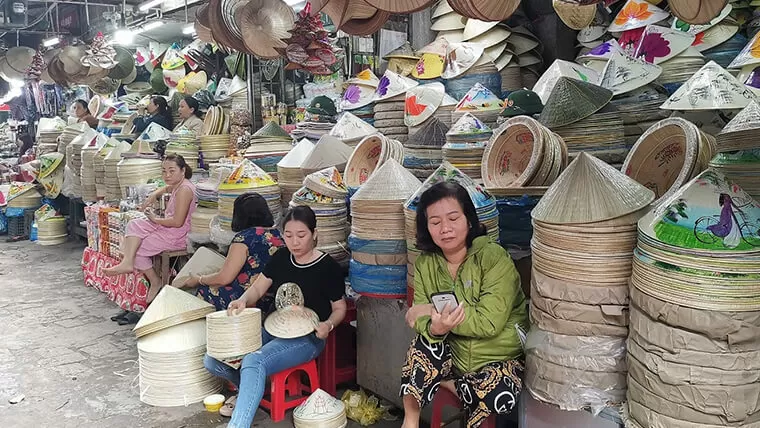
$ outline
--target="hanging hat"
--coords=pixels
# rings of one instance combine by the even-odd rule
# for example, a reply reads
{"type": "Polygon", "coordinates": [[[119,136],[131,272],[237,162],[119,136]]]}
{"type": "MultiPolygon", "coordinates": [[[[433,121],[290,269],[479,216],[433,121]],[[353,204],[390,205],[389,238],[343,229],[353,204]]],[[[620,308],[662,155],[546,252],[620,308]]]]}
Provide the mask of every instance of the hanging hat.
{"type": "Polygon", "coordinates": [[[294,283],[285,283],[279,287],[276,295],[275,302],[277,310],[266,318],[264,324],[264,329],[273,336],[284,339],[291,339],[305,336],[313,332],[319,323],[319,318],[315,312],[308,308],[304,307],[304,298],[299,286],[294,283]]]}
{"type": "Polygon", "coordinates": [[[299,143],[294,146],[277,164],[278,167],[283,168],[299,168],[309,155],[316,145],[308,139],[302,139],[299,143]]]}
{"type": "Polygon", "coordinates": [[[453,12],[452,8],[449,4],[447,0],[439,1],[432,13],[431,18],[435,19],[446,14],[453,12]]]}
{"type": "Polygon", "coordinates": [[[656,80],[662,72],[662,68],[658,66],[642,60],[631,57],[621,52],[612,55],[607,64],[602,74],[599,85],[612,91],[614,96],[629,92],[649,84],[656,80]]]}
{"type": "Polygon", "coordinates": [[[375,102],[385,100],[397,96],[418,85],[419,83],[415,81],[388,70],[386,70],[375,92],[375,102]]]}
{"type": "Polygon", "coordinates": [[[119,46],[115,46],[116,57],[115,58],[116,63],[113,68],[110,69],[109,73],[109,77],[120,80],[124,79],[130,75],[135,69],[135,62],[133,54],[126,48],[119,46]]]}
{"type": "Polygon", "coordinates": [[[630,214],[648,206],[656,198],[653,192],[606,163],[582,151],[578,156],[549,188],[536,206],[532,209],[531,216],[534,220],[551,224],[586,224],[609,220],[630,214]]]}
{"type": "Polygon", "coordinates": [[[337,112],[334,101],[327,96],[321,95],[316,97],[315,97],[307,108],[306,111],[310,113],[325,116],[335,116],[337,112]]]}
{"type": "Polygon", "coordinates": [[[690,24],[706,24],[719,15],[728,2],[728,0],[669,0],[668,3],[671,13],[681,20],[690,24]]]}
{"type": "Polygon", "coordinates": [[[317,389],[300,405],[293,410],[294,428],[310,428],[314,427],[337,428],[343,427],[347,425],[345,405],[342,401],[337,399],[321,389],[317,389]]]}
{"type": "Polygon", "coordinates": [[[471,136],[476,135],[491,134],[492,132],[491,128],[476,117],[469,113],[465,113],[450,128],[446,135],[449,136],[471,136]]]}
{"type": "Polygon", "coordinates": [[[206,72],[202,70],[198,72],[191,72],[181,79],[179,81],[176,88],[178,92],[184,94],[189,95],[193,95],[198,91],[205,88],[207,83],[207,77],[206,72]]]}
{"type": "Polygon", "coordinates": [[[376,88],[379,84],[379,78],[373,73],[371,69],[365,69],[357,74],[356,76],[346,81],[347,84],[362,85],[371,87],[376,88]]]}
{"type": "Polygon", "coordinates": [[[561,77],[567,77],[594,84],[599,81],[599,74],[595,71],[589,68],[570,62],[557,59],[538,80],[532,89],[539,95],[545,106],[554,88],[561,77]]]}
{"type": "Polygon", "coordinates": [[[48,153],[40,156],[40,170],[38,178],[42,178],[46,177],[56,170],[62,162],[64,158],[64,154],[55,152],[53,153],[48,153]]]}
{"type": "Polygon", "coordinates": [[[590,25],[594,20],[597,10],[596,4],[586,5],[580,5],[571,3],[564,0],[553,0],[552,4],[555,11],[562,21],[570,28],[574,30],[580,30],[590,25]]]}
{"type": "Polygon", "coordinates": [[[500,23],[497,21],[482,21],[477,19],[469,18],[467,21],[463,31],[463,41],[470,40],[483,34],[487,32],[500,23]]]}
{"type": "Polygon", "coordinates": [[[179,81],[185,77],[186,73],[185,67],[179,67],[174,69],[163,69],[162,75],[164,84],[169,88],[176,88],[179,83],[179,81]]]}
{"type": "Polygon", "coordinates": [[[411,44],[407,41],[402,45],[392,51],[383,57],[383,59],[388,60],[395,58],[405,59],[418,60],[419,56],[415,54],[414,50],[412,49],[411,44]]]}
{"type": "Polygon", "coordinates": [[[568,125],[579,121],[597,112],[610,102],[613,96],[612,91],[597,85],[561,76],[549,97],[540,116],[540,122],[549,129],[568,125]]]}
{"type": "Polygon", "coordinates": [[[489,48],[497,45],[511,38],[512,32],[508,28],[501,26],[496,26],[484,33],[467,41],[471,43],[477,43],[483,45],[483,48],[489,48]]]}
{"type": "Polygon", "coordinates": [[[314,192],[336,199],[345,199],[348,194],[348,190],[339,171],[334,167],[329,167],[307,175],[304,180],[304,185],[314,192]]]}
{"type": "Polygon", "coordinates": [[[282,55],[277,49],[284,49],[288,45],[283,41],[290,38],[296,22],[296,17],[291,8],[286,2],[277,0],[258,0],[254,1],[243,2],[239,13],[233,12],[235,21],[240,28],[254,29],[258,31],[241,31],[243,42],[250,52],[259,57],[269,59],[277,58],[282,55]]]}
{"type": "Polygon", "coordinates": [[[418,126],[433,115],[441,104],[445,94],[445,86],[441,83],[437,82],[432,84],[421,85],[410,89],[406,92],[404,121],[407,126],[418,126]]]}
{"type": "Polygon", "coordinates": [[[157,67],[152,71],[149,79],[151,88],[157,93],[162,93],[166,92],[168,88],[164,80],[164,76],[163,75],[164,71],[161,67],[157,67]]]}
{"type": "Polygon", "coordinates": [[[608,32],[621,32],[629,30],[641,28],[667,19],[670,15],[660,8],[644,0],[627,0],[624,6],[619,12],[608,28],[608,32]]]}
{"type": "Polygon", "coordinates": [[[644,31],[634,54],[635,58],[640,58],[652,64],[659,64],[672,58],[689,48],[695,42],[695,36],[682,31],[655,25],[648,25],[644,31]]]}
{"type": "Polygon", "coordinates": [[[332,166],[342,170],[353,151],[353,149],[334,136],[323,135],[313,149],[300,166],[304,171],[317,171],[332,166]]]}
{"type": "Polygon", "coordinates": [[[350,84],[346,88],[343,94],[340,105],[341,105],[341,110],[354,110],[371,104],[374,100],[376,87],[366,85],[350,84]]]}
{"type": "Polygon", "coordinates": [[[425,121],[414,135],[410,135],[404,146],[408,148],[439,148],[446,144],[446,135],[450,128],[447,126],[436,117],[432,117],[425,121]]]}
{"type": "Polygon", "coordinates": [[[379,132],[373,126],[355,116],[349,112],[344,112],[330,131],[328,135],[335,137],[345,142],[358,140],[379,132]]]}
{"type": "Polygon", "coordinates": [[[133,330],[137,338],[177,325],[204,318],[208,314],[215,311],[214,306],[200,299],[189,293],[166,284],[151,303],[136,325],[133,330]]]}
{"type": "Polygon", "coordinates": [[[113,68],[117,64],[116,59],[116,50],[111,44],[107,43],[103,34],[98,32],[88,48],[85,49],[85,55],[81,57],[80,62],[87,67],[95,67],[107,69],[113,68]]]}
{"type": "Polygon", "coordinates": [[[467,18],[455,12],[451,12],[440,17],[435,20],[432,25],[430,30],[437,31],[443,31],[460,30],[466,27],[467,18]]]}
{"type": "Polygon", "coordinates": [[[223,182],[218,185],[218,190],[226,190],[249,189],[259,187],[276,185],[276,183],[269,174],[248,159],[244,159],[223,182]]]}
{"type": "Polygon", "coordinates": [[[34,49],[26,47],[20,46],[11,48],[5,53],[5,58],[11,70],[16,73],[22,78],[23,78],[27,70],[32,63],[36,53],[34,49]]]}
{"type": "Polygon", "coordinates": [[[710,61],[685,82],[660,108],[667,110],[708,110],[741,109],[747,106],[749,102],[757,99],[754,93],[714,61],[710,61]]]}
{"type": "Polygon", "coordinates": [[[757,32],[754,36],[728,66],[728,68],[732,69],[744,67],[746,66],[760,63],[760,32],[757,32]]]}
{"type": "MultiPolygon", "coordinates": [[[[463,74],[473,67],[484,54],[484,49],[482,45],[471,43],[452,43],[449,47],[446,60],[445,69],[442,74],[443,79],[451,79],[459,76],[463,74]]],[[[505,44],[498,47],[503,51],[505,44]]]]}
{"type": "Polygon", "coordinates": [[[478,111],[499,110],[504,107],[501,99],[494,94],[487,88],[480,83],[476,83],[459,102],[454,111],[478,111]]]}
{"type": "Polygon", "coordinates": [[[734,183],[721,173],[709,168],[657,206],[639,221],[639,232],[650,240],[660,243],[675,250],[684,249],[690,253],[703,254],[713,258],[717,254],[750,252],[759,253],[756,243],[760,243],[760,231],[757,226],[760,222],[760,205],[740,187],[734,183]]]}
{"type": "Polygon", "coordinates": [[[501,113],[501,116],[506,117],[511,117],[523,115],[527,115],[530,116],[541,113],[544,107],[538,94],[530,90],[524,88],[510,93],[505,102],[505,106],[501,113]]]}

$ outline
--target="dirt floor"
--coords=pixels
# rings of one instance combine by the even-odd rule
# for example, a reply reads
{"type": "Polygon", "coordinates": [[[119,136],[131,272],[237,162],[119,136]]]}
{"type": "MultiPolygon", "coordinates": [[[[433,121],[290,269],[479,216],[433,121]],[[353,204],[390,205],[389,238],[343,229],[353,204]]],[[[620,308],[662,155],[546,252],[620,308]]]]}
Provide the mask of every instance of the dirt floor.
{"type": "MultiPolygon", "coordinates": [[[[2,331],[0,342],[0,428],[28,427],[33,428],[142,427],[180,428],[226,426],[226,418],[206,412],[201,403],[178,408],[160,408],[144,405],[139,399],[137,353],[135,339],[130,326],[119,326],[108,318],[119,311],[116,305],[95,289],[85,287],[80,266],[83,244],[71,241],[63,246],[43,247],[29,242],[9,243],[0,240],[0,324],[2,331]],[[22,393],[25,397],[19,404],[10,404],[8,400],[22,393]]],[[[278,424],[273,423],[266,412],[259,411],[253,426],[266,427],[292,427],[292,418],[278,424]]],[[[379,423],[375,426],[388,428],[400,426],[400,421],[379,423]]],[[[352,423],[348,427],[356,428],[360,426],[352,423]]]]}

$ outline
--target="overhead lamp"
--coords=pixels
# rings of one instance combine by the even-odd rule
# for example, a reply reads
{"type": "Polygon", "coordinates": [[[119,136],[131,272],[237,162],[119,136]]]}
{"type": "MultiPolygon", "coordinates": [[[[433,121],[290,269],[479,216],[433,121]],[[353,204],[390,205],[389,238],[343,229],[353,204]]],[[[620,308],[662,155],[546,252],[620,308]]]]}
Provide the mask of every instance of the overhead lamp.
{"type": "Polygon", "coordinates": [[[195,29],[194,24],[189,24],[182,28],[182,33],[188,35],[193,34],[196,32],[195,29]]]}
{"type": "Polygon", "coordinates": [[[161,4],[164,0],[150,0],[138,6],[140,11],[145,12],[152,8],[161,4]]]}
{"type": "Polygon", "coordinates": [[[60,43],[60,38],[58,37],[53,37],[45,40],[44,39],[42,43],[44,47],[51,47],[56,45],[60,43]]]}

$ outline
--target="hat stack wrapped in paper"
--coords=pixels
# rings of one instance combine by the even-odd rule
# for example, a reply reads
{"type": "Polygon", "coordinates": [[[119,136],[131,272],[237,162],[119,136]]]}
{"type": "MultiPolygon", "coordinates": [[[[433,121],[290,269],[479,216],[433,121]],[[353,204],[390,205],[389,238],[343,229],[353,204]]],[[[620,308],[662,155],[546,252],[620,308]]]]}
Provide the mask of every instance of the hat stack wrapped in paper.
{"type": "Polygon", "coordinates": [[[277,338],[288,339],[296,338],[305,336],[313,332],[319,323],[319,316],[311,309],[304,306],[304,299],[303,294],[299,286],[294,283],[284,283],[278,289],[275,298],[275,303],[276,311],[265,318],[264,327],[268,333],[277,338]]]}
{"type": "Polygon", "coordinates": [[[568,163],[568,153],[564,141],[557,135],[529,116],[518,116],[510,119],[499,127],[494,133],[482,157],[481,173],[486,189],[514,187],[544,187],[549,186],[557,179],[568,163]]]}
{"type": "Polygon", "coordinates": [[[345,181],[349,191],[349,195],[355,193],[358,188],[369,179],[376,169],[389,159],[393,159],[402,164],[404,157],[404,150],[402,144],[398,141],[387,138],[380,134],[375,134],[364,138],[356,147],[347,162],[344,175],[345,181]]]}
{"type": "Polygon", "coordinates": [[[118,165],[122,158],[122,154],[130,149],[131,145],[125,141],[121,141],[106,154],[103,160],[104,179],[105,191],[104,200],[109,202],[113,201],[117,201],[122,198],[121,189],[119,182],[118,169],[118,165]]]}
{"type": "Polygon", "coordinates": [[[442,154],[443,160],[448,162],[476,181],[482,183],[481,170],[481,165],[484,152],[493,133],[491,128],[476,117],[470,114],[465,114],[459,118],[446,134],[446,143],[442,148],[442,154]]]}
{"type": "Polygon", "coordinates": [[[669,118],[658,122],[646,131],[632,148],[622,166],[622,172],[636,181],[653,191],[656,195],[655,204],[660,200],[668,197],[707,168],[716,151],[715,138],[702,132],[692,123],[682,118],[669,118]]]}
{"type": "Polygon", "coordinates": [[[114,138],[111,138],[105,142],[101,148],[97,151],[93,160],[93,172],[95,184],[96,195],[98,199],[103,199],[106,195],[105,164],[105,158],[114,148],[120,144],[120,142],[114,138]]]}
{"type": "Polygon", "coordinates": [[[277,164],[277,170],[278,184],[280,188],[283,205],[287,204],[291,200],[294,193],[302,187],[305,175],[301,168],[302,164],[316,145],[307,139],[303,139],[298,143],[277,164]]]}
{"type": "Polygon", "coordinates": [[[374,111],[373,106],[374,95],[380,80],[370,69],[365,69],[352,78],[347,80],[345,88],[340,104],[341,110],[345,111],[349,111],[355,116],[371,125],[374,121],[374,111]]]}
{"type": "Polygon", "coordinates": [[[633,260],[628,347],[628,415],[637,427],[652,426],[654,422],[668,426],[751,426],[760,410],[756,399],[736,400],[738,396],[757,397],[760,393],[760,385],[748,374],[757,372],[760,366],[755,356],[760,348],[757,331],[757,319],[760,314],[760,296],[757,279],[760,274],[760,204],[721,173],[708,169],[671,196],[638,222],[638,243],[633,260]]]}
{"type": "MultiPolygon", "coordinates": [[[[504,106],[503,101],[489,89],[478,83],[476,83],[459,102],[452,113],[452,122],[455,123],[460,119],[467,114],[474,116],[483,123],[492,128],[497,127],[499,115],[504,106]]],[[[456,125],[452,125],[452,130],[455,126],[456,125]]]]}
{"type": "Polygon", "coordinates": [[[293,410],[294,428],[311,428],[315,427],[332,428],[342,428],[347,426],[347,418],[345,408],[345,403],[329,394],[321,389],[317,389],[300,405],[293,410]]]}
{"type": "Polygon", "coordinates": [[[350,204],[352,220],[349,243],[352,253],[349,270],[349,278],[354,291],[367,296],[389,298],[401,298],[407,295],[407,252],[404,229],[405,222],[403,204],[421,185],[419,180],[394,159],[387,159],[369,178],[351,198],[350,204]]]}
{"type": "Polygon", "coordinates": [[[39,156],[40,166],[39,172],[36,178],[39,183],[44,187],[44,196],[53,199],[57,198],[61,191],[64,178],[64,167],[63,163],[64,155],[58,152],[54,152],[39,156]]]}
{"type": "Polygon", "coordinates": [[[752,101],[757,101],[756,95],[717,63],[710,61],[683,84],[661,107],[662,109],[684,111],[725,110],[736,110],[743,109],[752,101]]]}
{"type": "Polygon", "coordinates": [[[336,138],[328,135],[323,135],[304,159],[300,166],[304,176],[331,166],[335,167],[340,171],[344,170],[347,162],[353,152],[352,148],[336,138]]]}
{"type": "Polygon", "coordinates": [[[66,126],[66,123],[58,117],[53,118],[41,118],[38,127],[36,154],[38,156],[49,153],[56,152],[58,148],[58,138],[62,133],[66,126]]]}
{"type": "Polygon", "coordinates": [[[414,51],[410,43],[407,41],[383,57],[384,60],[388,61],[387,69],[395,73],[405,77],[409,76],[412,72],[419,60],[419,56],[414,51]]]}
{"type": "Polygon", "coordinates": [[[760,104],[756,101],[752,101],[724,127],[717,137],[717,147],[718,155],[710,161],[710,166],[714,169],[721,172],[734,182],[739,185],[756,200],[760,199],[760,143],[757,137],[760,133],[760,104]]]}
{"type": "Polygon", "coordinates": [[[78,136],[83,133],[87,129],[90,127],[85,123],[77,123],[68,125],[64,128],[58,139],[58,148],[57,150],[59,153],[66,154],[66,149],[69,144],[78,136]]]}
{"type": "Polygon", "coordinates": [[[373,126],[381,133],[387,137],[405,143],[408,137],[408,131],[405,121],[405,94],[408,90],[418,86],[418,82],[388,70],[381,78],[376,90],[374,100],[374,119],[373,126]]]}
{"type": "Polygon", "coordinates": [[[226,156],[230,151],[229,121],[229,117],[220,106],[211,106],[208,110],[204,120],[204,124],[200,138],[200,148],[205,164],[215,161],[226,156]]]}
{"type": "Polygon", "coordinates": [[[416,247],[416,211],[419,200],[423,192],[435,184],[446,181],[457,183],[466,189],[475,207],[480,222],[486,227],[488,235],[494,242],[499,242],[499,235],[498,214],[495,200],[489,192],[479,184],[446,161],[426,179],[416,192],[404,202],[404,215],[405,221],[404,232],[407,250],[407,264],[408,268],[407,281],[407,302],[412,302],[414,291],[414,263],[420,252],[416,247]]]}
{"type": "Polygon", "coordinates": [[[198,136],[193,132],[183,127],[171,133],[172,135],[165,149],[165,154],[177,154],[183,156],[187,164],[193,169],[197,169],[199,165],[200,149],[198,136]]]}
{"type": "Polygon", "coordinates": [[[126,198],[129,187],[145,184],[152,180],[160,179],[162,176],[162,162],[157,154],[151,149],[149,144],[141,140],[136,140],[132,145],[130,149],[121,153],[122,160],[117,163],[117,174],[122,198],[126,198]]]}
{"type": "Polygon", "coordinates": [[[532,241],[531,328],[526,345],[526,372],[525,385],[535,398],[567,410],[590,408],[596,412],[624,401],[626,385],[625,360],[625,339],[628,333],[628,284],[632,267],[632,252],[636,244],[636,225],[656,196],[653,192],[602,161],[582,151],[548,190],[532,211],[534,233],[532,241]]]}
{"type": "Polygon", "coordinates": [[[260,349],[262,345],[262,320],[261,310],[257,308],[245,308],[241,312],[231,315],[225,310],[216,312],[206,315],[207,343],[207,355],[235,369],[239,369],[244,356],[260,349]]]}
{"type": "Polygon", "coordinates": [[[354,147],[366,137],[374,134],[378,134],[378,131],[371,125],[355,116],[350,112],[344,112],[333,127],[328,134],[329,135],[339,139],[349,146],[354,147]]]}
{"type": "Polygon", "coordinates": [[[446,143],[446,135],[449,131],[449,127],[435,116],[425,121],[418,131],[410,135],[409,139],[404,146],[404,155],[403,166],[411,172],[417,177],[422,180],[426,179],[434,171],[439,167],[443,160],[442,148],[446,143]]]}
{"type": "Polygon", "coordinates": [[[346,202],[348,194],[348,190],[339,171],[334,167],[329,167],[310,174],[305,177],[303,186],[293,194],[289,206],[293,207],[301,205],[309,206],[315,213],[317,220],[318,237],[317,248],[321,251],[329,254],[337,261],[342,264],[347,265],[349,257],[348,248],[346,240],[349,232],[349,227],[347,219],[347,207],[346,202]]]}
{"type": "Polygon", "coordinates": [[[617,110],[608,103],[613,97],[612,91],[597,85],[566,77],[560,77],[543,109],[539,119],[542,124],[560,136],[566,142],[571,160],[581,151],[585,151],[611,164],[621,164],[628,152],[625,142],[623,122],[617,110]]]}
{"type": "Polygon", "coordinates": [[[221,381],[205,369],[203,361],[207,348],[205,315],[214,312],[214,306],[190,294],[166,284],[144,313],[133,330],[138,338],[140,400],[149,405],[160,407],[177,407],[200,402],[207,396],[221,391],[221,381]]]}
{"type": "Polygon", "coordinates": [[[12,208],[35,209],[39,208],[41,205],[42,196],[33,183],[13,182],[10,187],[7,198],[7,207],[12,208]]]}
{"type": "Polygon", "coordinates": [[[220,225],[223,230],[231,231],[231,224],[233,216],[234,201],[239,196],[248,192],[254,192],[259,194],[265,199],[276,224],[278,224],[282,213],[279,188],[276,181],[269,175],[251,161],[244,159],[235,169],[232,174],[218,185],[218,213],[220,225]]]}
{"type": "Polygon", "coordinates": [[[267,122],[264,126],[257,131],[248,139],[250,144],[246,150],[244,156],[256,164],[266,172],[273,176],[273,178],[277,178],[277,164],[292,148],[293,139],[287,132],[274,122],[267,122]]]}
{"type": "Polygon", "coordinates": [[[446,126],[450,128],[452,121],[451,114],[456,106],[457,101],[446,93],[443,84],[435,82],[418,86],[410,89],[406,92],[404,122],[408,129],[408,134],[410,138],[429,121],[436,118],[446,126]]]}

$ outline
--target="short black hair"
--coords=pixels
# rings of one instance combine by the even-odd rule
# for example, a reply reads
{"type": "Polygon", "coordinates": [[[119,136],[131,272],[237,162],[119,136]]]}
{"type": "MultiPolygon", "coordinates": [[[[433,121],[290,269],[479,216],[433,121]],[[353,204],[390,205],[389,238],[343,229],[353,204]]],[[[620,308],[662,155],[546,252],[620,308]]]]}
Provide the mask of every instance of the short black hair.
{"type": "Polygon", "coordinates": [[[282,230],[284,231],[286,224],[291,221],[299,221],[305,224],[309,230],[313,233],[315,232],[317,224],[316,216],[313,210],[307,206],[297,206],[290,209],[283,218],[282,223],[282,230]]]}
{"type": "Polygon", "coordinates": [[[88,104],[85,100],[79,99],[78,99],[74,102],[81,105],[87,114],[91,114],[88,104]]]}
{"type": "Polygon", "coordinates": [[[189,179],[193,176],[193,171],[191,167],[187,164],[183,156],[175,153],[167,154],[163,159],[165,161],[171,161],[175,163],[180,169],[184,169],[184,178],[189,179]]]}
{"type": "Polygon", "coordinates": [[[201,114],[199,102],[194,97],[190,96],[187,96],[183,99],[189,108],[193,109],[193,114],[198,117],[200,118],[201,114]]]}
{"type": "Polygon", "coordinates": [[[471,226],[466,239],[467,248],[471,247],[474,239],[480,236],[485,236],[487,233],[485,226],[479,220],[476,209],[466,189],[458,183],[445,181],[437,183],[422,193],[416,208],[416,229],[417,233],[416,242],[417,249],[424,252],[441,252],[440,248],[434,242],[428,228],[427,208],[439,201],[446,198],[452,198],[458,201],[468,222],[471,226]]]}
{"type": "Polygon", "coordinates": [[[231,228],[233,232],[239,232],[249,228],[258,227],[272,227],[274,224],[274,219],[266,201],[260,194],[253,192],[248,192],[238,196],[234,201],[232,222],[231,223],[231,228]]]}

